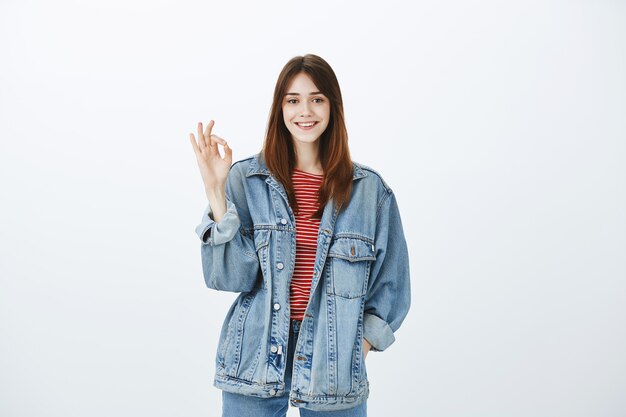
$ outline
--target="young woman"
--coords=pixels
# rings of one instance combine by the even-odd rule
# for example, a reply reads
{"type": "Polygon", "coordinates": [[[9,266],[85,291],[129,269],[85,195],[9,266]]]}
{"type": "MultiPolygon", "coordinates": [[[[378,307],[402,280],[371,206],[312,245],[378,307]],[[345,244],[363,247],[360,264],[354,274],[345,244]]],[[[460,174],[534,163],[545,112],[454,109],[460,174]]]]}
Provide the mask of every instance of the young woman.
{"type": "Polygon", "coordinates": [[[334,72],[326,61],[314,54],[294,57],[286,64],[277,80],[263,148],[259,153],[232,164],[232,150],[226,141],[213,133],[214,121],[210,121],[205,130],[198,122],[198,138],[190,134],[209,204],[196,231],[201,240],[201,255],[205,282],[209,288],[240,293],[226,315],[218,342],[214,385],[223,391],[223,417],[244,417],[285,416],[289,404],[300,409],[301,416],[365,416],[369,389],[365,361],[368,351],[383,351],[395,341],[394,333],[400,326],[410,308],[410,290],[408,253],[395,195],[377,172],[350,159],[340,88],[334,72]],[[217,147],[223,146],[223,158],[217,147]]]}

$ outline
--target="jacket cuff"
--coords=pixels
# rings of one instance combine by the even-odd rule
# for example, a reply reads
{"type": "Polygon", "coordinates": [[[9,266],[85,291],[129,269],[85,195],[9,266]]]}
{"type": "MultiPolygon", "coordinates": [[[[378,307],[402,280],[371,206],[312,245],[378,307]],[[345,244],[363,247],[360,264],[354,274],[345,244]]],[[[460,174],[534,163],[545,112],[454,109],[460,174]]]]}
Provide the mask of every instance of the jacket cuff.
{"type": "Polygon", "coordinates": [[[372,347],[371,350],[376,351],[383,351],[395,341],[395,337],[391,328],[388,323],[377,316],[369,313],[364,313],[364,338],[369,342],[372,347]]]}
{"type": "Polygon", "coordinates": [[[195,229],[196,233],[203,243],[210,245],[217,245],[225,243],[233,239],[240,227],[240,220],[235,205],[227,198],[226,200],[227,210],[222,219],[218,222],[214,222],[212,210],[208,204],[203,214],[201,223],[195,229]]]}

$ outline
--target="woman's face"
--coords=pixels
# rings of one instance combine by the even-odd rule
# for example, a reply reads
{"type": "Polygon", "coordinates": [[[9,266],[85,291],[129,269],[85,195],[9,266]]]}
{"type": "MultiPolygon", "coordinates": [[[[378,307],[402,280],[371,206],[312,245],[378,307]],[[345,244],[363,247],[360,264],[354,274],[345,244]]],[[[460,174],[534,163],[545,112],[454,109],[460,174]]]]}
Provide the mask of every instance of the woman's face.
{"type": "Polygon", "coordinates": [[[294,141],[309,143],[315,142],[325,130],[328,125],[330,116],[330,104],[327,98],[321,93],[307,74],[301,72],[295,76],[291,82],[283,99],[282,107],[284,122],[294,141]]]}

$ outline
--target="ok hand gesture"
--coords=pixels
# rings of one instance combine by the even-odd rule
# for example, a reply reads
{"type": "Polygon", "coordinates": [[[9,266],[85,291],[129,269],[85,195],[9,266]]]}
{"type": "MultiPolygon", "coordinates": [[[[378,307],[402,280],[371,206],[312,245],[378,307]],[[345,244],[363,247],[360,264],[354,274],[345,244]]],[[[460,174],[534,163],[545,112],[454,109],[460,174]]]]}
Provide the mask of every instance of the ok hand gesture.
{"type": "Polygon", "coordinates": [[[232,150],[225,140],[216,135],[211,133],[214,123],[211,119],[203,133],[203,127],[200,121],[197,126],[198,138],[197,143],[193,133],[190,133],[190,140],[197,159],[198,164],[207,193],[212,192],[217,192],[224,194],[227,175],[232,164],[232,150]],[[222,158],[218,150],[218,144],[223,145],[224,157],[222,158]]]}

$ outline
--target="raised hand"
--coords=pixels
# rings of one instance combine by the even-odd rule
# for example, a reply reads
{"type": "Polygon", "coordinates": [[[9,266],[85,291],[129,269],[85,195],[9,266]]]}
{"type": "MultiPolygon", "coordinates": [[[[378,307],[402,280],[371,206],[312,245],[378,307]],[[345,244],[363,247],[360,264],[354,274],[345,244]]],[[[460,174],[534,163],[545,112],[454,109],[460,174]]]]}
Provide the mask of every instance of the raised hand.
{"type": "Polygon", "coordinates": [[[192,132],[190,135],[190,139],[206,189],[209,190],[224,189],[227,177],[232,161],[232,150],[225,140],[216,135],[211,133],[215,122],[211,119],[203,133],[203,127],[200,121],[197,126],[198,134],[198,138],[197,142],[192,132]],[[218,150],[218,144],[223,145],[224,157],[221,156],[218,150]]]}
{"type": "Polygon", "coordinates": [[[212,208],[215,221],[219,221],[226,210],[225,189],[226,181],[232,162],[232,150],[225,140],[216,135],[211,133],[212,129],[215,123],[211,119],[203,133],[203,127],[200,121],[197,126],[198,134],[197,142],[193,133],[190,133],[190,139],[198,164],[205,187],[205,191],[211,208],[212,208]],[[218,144],[223,146],[224,157],[221,156],[218,150],[218,144]]]}

